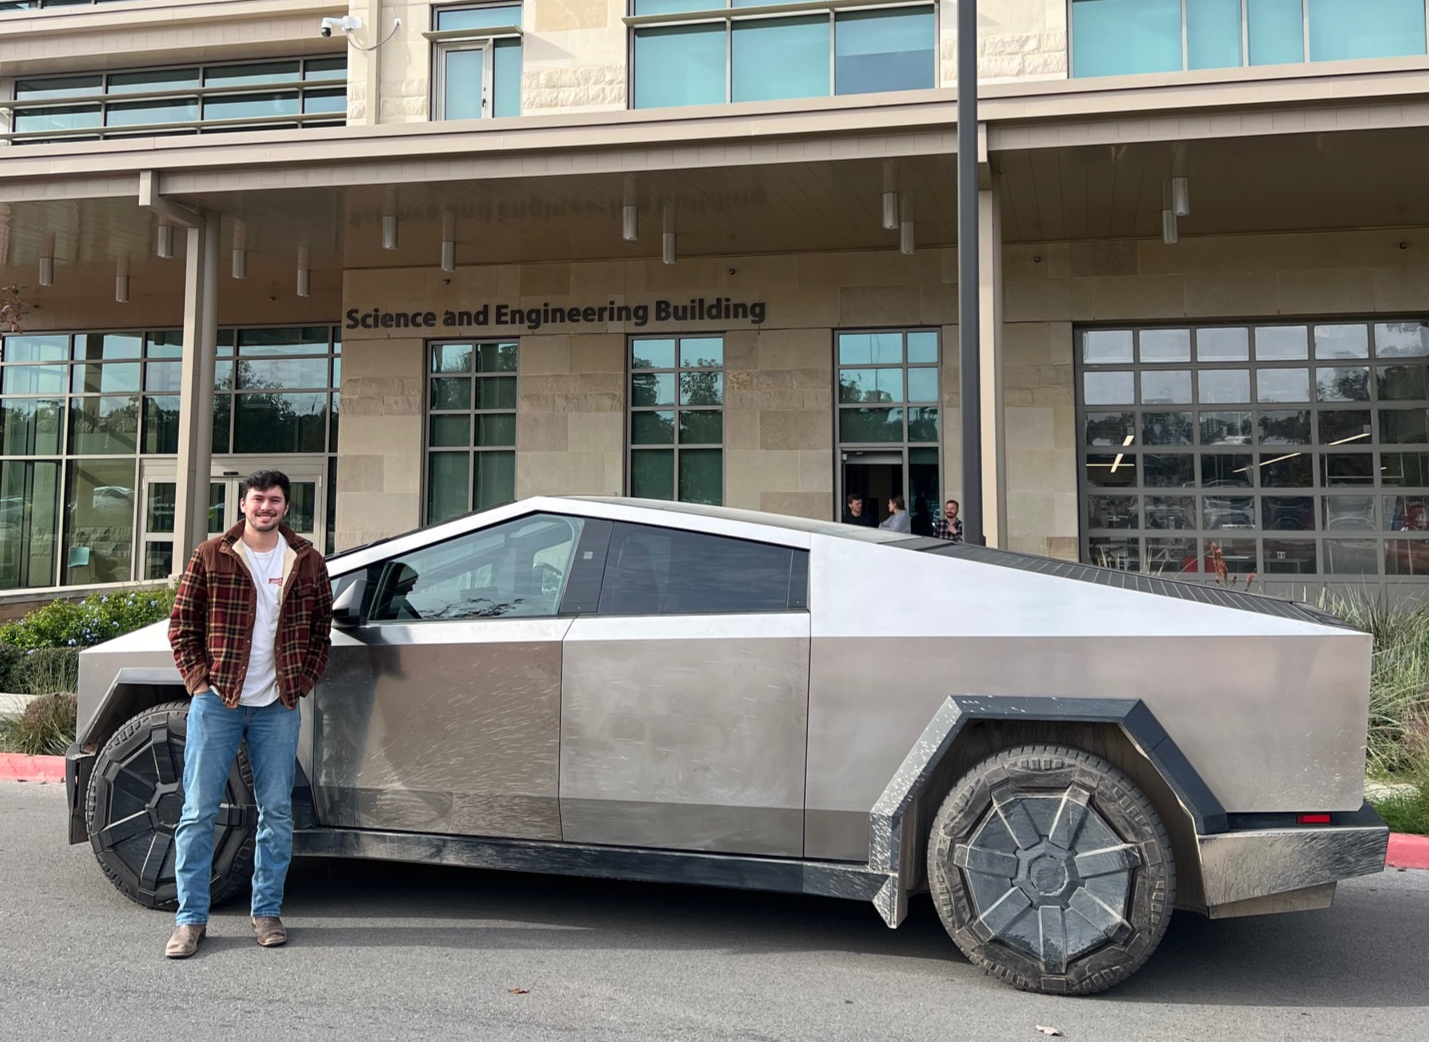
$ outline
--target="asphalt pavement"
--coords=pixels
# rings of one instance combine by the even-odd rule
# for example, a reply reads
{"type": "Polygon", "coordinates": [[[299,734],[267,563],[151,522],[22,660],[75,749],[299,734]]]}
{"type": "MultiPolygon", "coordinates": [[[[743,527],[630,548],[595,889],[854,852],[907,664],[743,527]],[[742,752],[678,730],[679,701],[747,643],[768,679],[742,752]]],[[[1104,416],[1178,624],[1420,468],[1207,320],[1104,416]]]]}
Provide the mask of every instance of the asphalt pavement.
{"type": "Polygon", "coordinates": [[[87,847],[65,845],[63,786],[0,782],[0,1040],[28,1040],[337,1039],[348,1042],[395,1039],[595,1040],[601,1042],[848,1040],[967,1042],[1046,1041],[1037,1025],[1058,1029],[1069,1042],[1283,1042],[1429,1039],[1429,872],[1396,872],[1343,884],[1333,910],[1217,923],[1178,913],[1156,955],[1129,983],[1100,997],[1067,1000],[1019,993],[984,976],[955,951],[927,898],[915,899],[908,922],[888,931],[870,905],[826,899],[343,861],[298,861],[290,875],[285,915],[292,941],[282,950],[256,947],[242,901],[217,909],[199,955],[183,963],[162,958],[171,916],[135,907],[105,880],[87,847]]]}

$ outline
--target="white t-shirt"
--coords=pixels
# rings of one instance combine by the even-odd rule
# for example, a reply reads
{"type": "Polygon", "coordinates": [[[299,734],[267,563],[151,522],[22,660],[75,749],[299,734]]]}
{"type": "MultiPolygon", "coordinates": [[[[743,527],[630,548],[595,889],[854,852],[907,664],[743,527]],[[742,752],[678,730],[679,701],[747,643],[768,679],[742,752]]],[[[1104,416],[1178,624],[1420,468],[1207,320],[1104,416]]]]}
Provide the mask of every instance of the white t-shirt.
{"type": "Polygon", "coordinates": [[[240,706],[261,707],[274,703],[279,696],[276,680],[275,643],[284,566],[288,547],[281,534],[276,545],[270,552],[260,553],[245,546],[244,555],[256,588],[256,607],[248,667],[239,701],[240,706]]]}

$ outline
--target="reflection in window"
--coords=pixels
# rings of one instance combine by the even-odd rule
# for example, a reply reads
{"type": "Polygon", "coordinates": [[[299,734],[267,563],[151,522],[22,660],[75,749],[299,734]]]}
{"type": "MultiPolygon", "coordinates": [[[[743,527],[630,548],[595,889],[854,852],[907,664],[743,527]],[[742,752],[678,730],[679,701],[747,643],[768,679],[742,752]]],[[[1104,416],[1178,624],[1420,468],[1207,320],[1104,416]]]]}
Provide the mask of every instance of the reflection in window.
{"type": "Polygon", "coordinates": [[[681,337],[636,337],[629,342],[630,360],[629,430],[631,450],[629,474],[630,496],[716,505],[723,503],[724,379],[724,342],[721,336],[696,335],[681,337]]]}
{"type": "Polygon", "coordinates": [[[795,578],[794,555],[803,551],[705,534],[628,524],[616,524],[610,543],[599,607],[602,615],[713,614],[786,611],[791,604],[791,581],[795,578]]]}
{"type": "Polygon", "coordinates": [[[579,519],[538,514],[487,528],[386,561],[379,566],[369,620],[376,622],[423,622],[479,619],[552,617],[556,612],[584,522],[579,519]]]}
{"type": "Polygon", "coordinates": [[[1126,567],[1131,561],[1156,574],[1211,574],[1216,553],[1232,573],[1261,575],[1272,593],[1301,578],[1388,575],[1402,582],[1429,574],[1420,541],[1429,547],[1429,321],[1372,322],[1351,320],[1317,324],[1279,323],[1182,329],[1104,329],[1079,331],[1075,372],[1082,481],[1084,559],[1126,567]],[[1187,372],[1193,374],[1190,401],[1179,401],[1187,372]]]}
{"type": "Polygon", "coordinates": [[[1187,0],[1184,5],[1174,0],[1071,0],[1072,75],[1080,77],[1154,73],[1290,63],[1425,55],[1425,7],[1421,0],[1384,0],[1369,7],[1332,0],[1260,0],[1187,0]]]}
{"type": "Polygon", "coordinates": [[[850,11],[827,11],[770,18],[765,10],[742,16],[743,3],[695,0],[686,3],[637,0],[632,6],[637,17],[696,11],[712,11],[710,21],[643,24],[633,28],[633,107],[639,108],[785,99],[921,89],[936,87],[936,23],[932,5],[850,11]]]}
{"type": "Polygon", "coordinates": [[[137,130],[167,134],[222,130],[277,128],[304,125],[342,125],[346,116],[346,56],[226,64],[23,79],[16,81],[13,123],[16,144],[37,143],[80,137],[133,136],[137,130]],[[133,94],[149,95],[141,99],[118,100],[133,94]],[[310,88],[309,83],[322,84],[322,89],[310,88]]]}

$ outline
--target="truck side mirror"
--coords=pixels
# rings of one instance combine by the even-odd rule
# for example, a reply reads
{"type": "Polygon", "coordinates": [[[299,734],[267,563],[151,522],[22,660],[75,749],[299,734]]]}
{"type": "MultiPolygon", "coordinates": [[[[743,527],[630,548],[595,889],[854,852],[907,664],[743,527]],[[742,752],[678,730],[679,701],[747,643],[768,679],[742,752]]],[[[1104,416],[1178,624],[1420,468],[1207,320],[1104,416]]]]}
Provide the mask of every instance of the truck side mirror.
{"type": "Polygon", "coordinates": [[[340,628],[354,628],[362,625],[365,620],[368,584],[366,575],[358,575],[352,579],[334,600],[332,611],[333,626],[340,628]]]}

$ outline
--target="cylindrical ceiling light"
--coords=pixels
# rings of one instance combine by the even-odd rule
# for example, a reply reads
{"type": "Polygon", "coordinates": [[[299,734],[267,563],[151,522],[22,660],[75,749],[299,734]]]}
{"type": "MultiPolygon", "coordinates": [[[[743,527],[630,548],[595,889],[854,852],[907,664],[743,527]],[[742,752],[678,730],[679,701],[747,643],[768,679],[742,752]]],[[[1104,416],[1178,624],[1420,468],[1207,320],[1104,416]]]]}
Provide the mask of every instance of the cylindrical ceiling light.
{"type": "Polygon", "coordinates": [[[882,200],[882,225],[885,230],[896,230],[899,225],[899,200],[896,181],[896,171],[892,160],[884,160],[884,170],[882,200]]]}
{"type": "Polygon", "coordinates": [[[663,216],[662,247],[662,260],[665,265],[674,265],[677,259],[676,240],[676,234],[674,228],[673,208],[667,205],[664,209],[663,216]]]}
{"type": "Polygon", "coordinates": [[[1185,176],[1179,176],[1171,178],[1171,196],[1172,202],[1171,209],[1177,217],[1189,216],[1190,212],[1189,187],[1189,178],[1185,176]]]}
{"type": "Polygon", "coordinates": [[[916,247],[915,238],[915,228],[912,209],[911,199],[906,197],[902,200],[901,219],[899,226],[900,238],[900,252],[905,255],[913,255],[916,247]]]}
{"type": "Polygon", "coordinates": [[[1178,242],[1178,232],[1176,215],[1173,209],[1168,208],[1162,210],[1162,228],[1163,242],[1169,245],[1178,242]]]}
{"type": "Polygon", "coordinates": [[[638,205],[634,175],[627,174],[624,179],[624,184],[622,210],[622,237],[624,241],[631,242],[638,240],[638,205]]]}
{"type": "Polygon", "coordinates": [[[304,245],[299,247],[298,256],[297,281],[296,293],[298,297],[309,297],[311,293],[311,280],[309,247],[304,245]]]}
{"type": "Polygon", "coordinates": [[[118,259],[116,271],[116,283],[115,298],[117,303],[129,303],[129,258],[127,254],[121,254],[118,259]]]}
{"type": "Polygon", "coordinates": [[[162,222],[158,225],[156,249],[157,256],[162,259],[172,259],[174,252],[174,244],[175,238],[173,225],[166,222],[162,222]]]}
{"type": "Polygon", "coordinates": [[[441,247],[441,267],[444,272],[455,272],[456,262],[455,217],[447,213],[443,218],[443,227],[441,247]]]}
{"type": "Polygon", "coordinates": [[[246,225],[241,221],[235,222],[232,256],[232,277],[237,280],[243,280],[247,278],[247,238],[246,225]]]}
{"type": "Polygon", "coordinates": [[[48,233],[45,238],[44,249],[39,259],[39,269],[38,280],[40,285],[44,287],[54,286],[54,269],[55,239],[54,233],[48,233]]]}
{"type": "Polygon", "coordinates": [[[398,202],[396,187],[388,187],[383,193],[381,226],[382,232],[382,249],[392,251],[398,249],[398,220],[397,216],[398,202]]]}

